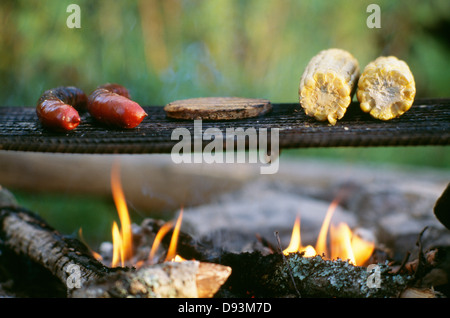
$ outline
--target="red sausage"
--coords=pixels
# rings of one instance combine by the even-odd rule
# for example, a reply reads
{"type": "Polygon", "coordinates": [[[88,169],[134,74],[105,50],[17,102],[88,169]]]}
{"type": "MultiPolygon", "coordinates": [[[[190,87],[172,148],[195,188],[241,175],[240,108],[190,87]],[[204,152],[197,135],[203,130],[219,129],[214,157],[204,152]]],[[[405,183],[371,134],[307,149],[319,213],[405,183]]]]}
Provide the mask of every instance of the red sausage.
{"type": "Polygon", "coordinates": [[[127,89],[121,85],[115,84],[106,84],[99,87],[89,96],[88,103],[88,111],[95,119],[105,124],[115,126],[122,128],[134,128],[140,124],[147,114],[139,104],[131,100],[127,89]]]}
{"type": "Polygon", "coordinates": [[[125,87],[119,84],[109,83],[97,87],[97,89],[102,88],[103,88],[117,94],[125,97],[129,99],[131,99],[129,92],[125,87]]]}
{"type": "Polygon", "coordinates": [[[67,87],[60,87],[45,91],[39,99],[36,108],[36,113],[41,123],[45,126],[52,129],[67,131],[76,128],[80,122],[80,117],[78,111],[84,111],[87,107],[87,97],[83,91],[78,88],[71,86],[67,87]]]}

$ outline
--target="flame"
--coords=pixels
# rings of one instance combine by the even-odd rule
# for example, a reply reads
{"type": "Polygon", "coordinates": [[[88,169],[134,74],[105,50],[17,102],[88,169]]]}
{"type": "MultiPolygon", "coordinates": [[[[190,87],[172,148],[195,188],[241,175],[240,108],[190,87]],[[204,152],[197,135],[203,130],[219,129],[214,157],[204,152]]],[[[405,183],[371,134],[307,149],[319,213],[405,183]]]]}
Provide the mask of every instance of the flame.
{"type": "Polygon", "coordinates": [[[155,255],[163,238],[169,231],[173,226],[173,222],[167,222],[162,226],[155,237],[151,250],[149,254],[148,260],[150,264],[153,264],[155,255]]]}
{"type": "Polygon", "coordinates": [[[167,255],[165,260],[167,261],[174,260],[176,256],[176,252],[178,241],[179,233],[181,225],[183,213],[183,209],[181,209],[179,216],[175,225],[168,251],[167,255]]]}
{"type": "Polygon", "coordinates": [[[327,234],[331,219],[338,204],[338,200],[336,199],[332,201],[332,202],[328,208],[325,218],[322,224],[321,229],[319,233],[318,239],[316,243],[316,250],[318,255],[328,255],[327,246],[327,234]]]}
{"type": "Polygon", "coordinates": [[[316,252],[312,246],[310,245],[303,247],[301,243],[300,226],[300,217],[298,216],[297,215],[294,225],[292,233],[291,240],[289,245],[283,252],[285,255],[299,251],[299,252],[303,252],[305,257],[310,257],[316,255],[316,252]]]}
{"type": "Polygon", "coordinates": [[[356,263],[351,244],[352,232],[346,223],[341,223],[337,226],[331,225],[330,229],[331,251],[331,258],[334,259],[340,258],[345,260],[349,260],[350,264],[356,265],[356,263]]]}
{"type": "MultiPolygon", "coordinates": [[[[119,165],[115,161],[111,170],[111,185],[114,202],[120,219],[121,230],[116,222],[113,222],[112,230],[113,252],[111,267],[124,266],[126,262],[132,258],[133,254],[133,240],[131,223],[125,198],[121,183],[119,165]]],[[[176,253],[178,239],[182,220],[183,210],[182,208],[177,219],[165,261],[174,261],[178,262],[186,260],[176,253]]],[[[173,222],[171,221],[164,224],[157,233],[147,260],[150,264],[154,263],[155,255],[163,238],[173,226],[173,222]]],[[[145,260],[140,260],[134,265],[139,268],[144,264],[145,260]]],[[[99,254],[94,252],[97,259],[102,259],[99,254]]],[[[81,228],[80,235],[81,237],[81,228]]]]}
{"type": "Polygon", "coordinates": [[[112,229],[113,245],[113,257],[111,267],[115,267],[118,266],[119,260],[120,258],[120,264],[123,268],[125,262],[124,257],[124,250],[122,242],[122,236],[119,230],[118,226],[116,222],[114,222],[113,225],[112,229]]]}
{"type": "Polygon", "coordinates": [[[125,261],[131,259],[133,252],[131,223],[125,198],[121,184],[120,177],[119,164],[114,164],[111,173],[111,185],[113,197],[119,217],[121,226],[120,232],[118,226],[114,221],[112,232],[113,236],[113,261],[111,266],[114,267],[118,265],[119,258],[122,266],[124,265],[125,261]]]}
{"type": "Polygon", "coordinates": [[[297,215],[292,232],[291,239],[290,243],[287,248],[283,250],[283,252],[286,256],[289,253],[294,253],[298,251],[301,246],[300,224],[300,217],[298,216],[297,215]]]}
{"type": "MultiPolygon", "coordinates": [[[[373,252],[374,248],[374,243],[366,241],[353,233],[346,223],[342,223],[337,226],[330,225],[333,214],[338,204],[338,200],[334,199],[328,208],[318,236],[315,249],[311,244],[305,247],[301,244],[300,226],[300,216],[296,217],[289,246],[282,252],[285,254],[299,252],[303,253],[305,257],[311,257],[317,255],[321,255],[326,258],[337,259],[345,259],[356,266],[364,263],[369,259],[373,252]],[[330,233],[330,247],[327,246],[327,240],[328,230],[330,233]]],[[[115,267],[119,265],[124,266],[125,262],[131,259],[133,254],[131,223],[124,194],[121,186],[119,166],[114,164],[111,171],[111,185],[113,197],[120,220],[121,230],[115,221],[112,226],[113,248],[113,256],[111,267],[115,267]]],[[[185,259],[176,254],[180,230],[183,214],[183,208],[181,208],[180,213],[175,224],[168,251],[166,256],[165,261],[184,261],[185,259]]],[[[157,250],[163,238],[170,230],[173,226],[173,222],[168,222],[161,227],[156,236],[148,257],[148,262],[152,265],[157,250]]]]}
{"type": "MultiPolygon", "coordinates": [[[[176,254],[176,252],[181,224],[182,220],[183,210],[182,208],[175,224],[175,227],[171,239],[167,255],[166,256],[165,261],[171,261],[180,262],[186,260],[180,256],[176,254]]],[[[155,262],[154,258],[157,250],[158,249],[163,238],[170,230],[173,226],[173,222],[169,221],[162,226],[157,233],[153,242],[151,250],[149,254],[148,261],[151,265],[155,262]]]]}
{"type": "Polygon", "coordinates": [[[291,240],[289,246],[282,252],[286,255],[290,253],[303,252],[305,257],[310,257],[320,255],[326,258],[336,259],[338,258],[347,260],[352,264],[356,266],[361,265],[368,261],[374,250],[374,243],[365,240],[353,233],[347,224],[341,222],[338,226],[330,225],[332,216],[338,204],[338,200],[334,200],[329,206],[317,239],[315,248],[310,245],[303,247],[301,243],[300,226],[300,218],[298,215],[295,221],[292,232],[291,240]],[[327,240],[328,230],[330,233],[330,247],[327,246],[327,240]]]}
{"type": "Polygon", "coordinates": [[[357,264],[364,264],[369,260],[373,253],[375,248],[375,244],[364,239],[354,233],[353,232],[351,243],[352,249],[354,254],[355,260],[357,264]]]}
{"type": "Polygon", "coordinates": [[[176,255],[172,260],[174,262],[181,262],[187,260],[183,258],[179,255],[176,255]]]}

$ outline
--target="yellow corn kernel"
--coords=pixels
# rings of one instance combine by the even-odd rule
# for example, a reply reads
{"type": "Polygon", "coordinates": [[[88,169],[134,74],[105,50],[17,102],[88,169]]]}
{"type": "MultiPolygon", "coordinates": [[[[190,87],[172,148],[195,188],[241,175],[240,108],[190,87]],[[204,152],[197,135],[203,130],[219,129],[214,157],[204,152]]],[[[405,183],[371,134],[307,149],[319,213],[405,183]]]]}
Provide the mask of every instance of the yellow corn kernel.
{"type": "Polygon", "coordinates": [[[328,49],[320,52],[310,60],[301,78],[299,88],[299,97],[300,103],[307,115],[315,118],[320,121],[328,120],[330,124],[335,125],[337,121],[342,118],[351,102],[353,92],[359,77],[360,70],[358,61],[347,51],[340,49],[328,49]]]}
{"type": "Polygon", "coordinates": [[[382,120],[389,120],[400,116],[410,109],[413,103],[416,91],[414,77],[407,64],[393,56],[380,57],[368,64],[365,68],[358,82],[357,94],[357,98],[363,111],[369,113],[373,117],[382,120]]]}

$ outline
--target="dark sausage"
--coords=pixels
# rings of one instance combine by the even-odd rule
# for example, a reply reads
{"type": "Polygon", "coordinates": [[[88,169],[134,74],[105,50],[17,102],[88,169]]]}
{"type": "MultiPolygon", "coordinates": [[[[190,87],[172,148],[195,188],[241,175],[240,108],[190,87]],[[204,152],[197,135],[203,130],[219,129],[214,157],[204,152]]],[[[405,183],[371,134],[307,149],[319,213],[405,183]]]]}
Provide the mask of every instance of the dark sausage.
{"type": "Polygon", "coordinates": [[[80,122],[80,117],[78,111],[84,111],[87,107],[87,96],[81,89],[71,86],[66,87],[60,87],[45,91],[39,99],[36,108],[36,113],[41,123],[46,127],[57,130],[71,130],[77,127],[80,122]]]}
{"type": "Polygon", "coordinates": [[[88,103],[88,111],[98,121],[108,125],[116,126],[122,128],[134,128],[140,124],[147,114],[139,104],[131,100],[128,90],[124,87],[118,84],[106,84],[99,87],[89,96],[88,103]]]}

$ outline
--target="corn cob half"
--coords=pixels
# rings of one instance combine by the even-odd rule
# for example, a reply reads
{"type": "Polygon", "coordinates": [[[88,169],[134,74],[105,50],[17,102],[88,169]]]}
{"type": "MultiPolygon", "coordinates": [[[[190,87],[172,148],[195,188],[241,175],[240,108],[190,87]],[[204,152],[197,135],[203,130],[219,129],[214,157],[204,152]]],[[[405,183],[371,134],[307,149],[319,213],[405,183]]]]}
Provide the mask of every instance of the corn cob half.
{"type": "Polygon", "coordinates": [[[380,57],[368,64],[365,68],[358,82],[357,96],[361,109],[375,118],[382,120],[389,120],[398,117],[410,109],[413,103],[416,91],[414,77],[407,64],[393,56],[380,57]]]}
{"type": "Polygon", "coordinates": [[[301,78],[299,88],[299,100],[307,115],[315,118],[320,121],[328,120],[330,124],[335,125],[337,121],[343,117],[347,109],[350,104],[356,83],[359,77],[360,70],[358,61],[347,51],[340,49],[328,49],[320,52],[310,60],[301,78]]]}

